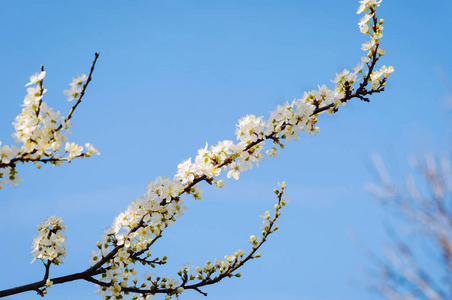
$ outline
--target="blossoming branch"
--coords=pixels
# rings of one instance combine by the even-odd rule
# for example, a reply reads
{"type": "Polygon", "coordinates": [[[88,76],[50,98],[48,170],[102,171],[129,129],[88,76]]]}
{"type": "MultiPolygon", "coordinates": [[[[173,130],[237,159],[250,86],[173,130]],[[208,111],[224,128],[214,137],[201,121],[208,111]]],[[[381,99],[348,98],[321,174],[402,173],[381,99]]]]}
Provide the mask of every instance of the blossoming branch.
{"type": "Polygon", "coordinates": [[[82,74],[73,79],[68,90],[64,91],[68,101],[76,100],[66,117],[60,115],[60,111],[55,111],[43,101],[44,94],[48,91],[43,87],[43,82],[47,72],[41,66],[41,72],[30,76],[30,82],[25,85],[27,87],[27,94],[24,99],[22,112],[16,117],[13,125],[16,131],[11,135],[19,146],[14,145],[10,146],[6,145],[2,146],[2,142],[0,140],[0,189],[6,184],[17,185],[21,178],[17,176],[17,172],[16,168],[18,163],[33,162],[38,168],[42,168],[40,163],[49,163],[60,166],[64,161],[69,162],[75,158],[88,157],[99,152],[89,143],[85,143],[85,148],[74,143],[67,142],[67,135],[64,131],[70,134],[69,128],[73,126],[71,120],[74,111],[81,102],[87,87],[90,82],[99,53],[96,53],[89,75],[82,74]]]}
{"type": "MultiPolygon", "coordinates": [[[[319,89],[304,93],[303,97],[278,105],[268,118],[249,115],[240,119],[236,129],[237,142],[225,140],[215,145],[202,147],[194,159],[189,158],[178,165],[176,174],[172,177],[159,177],[148,183],[145,194],[131,202],[126,210],[118,215],[96,244],[97,249],[92,251],[89,268],[81,272],[54,278],[49,277],[50,266],[60,264],[66,253],[63,244],[66,238],[61,232],[65,227],[60,219],[53,217],[43,223],[38,229],[38,236],[35,240],[33,254],[35,258],[41,260],[45,267],[45,277],[40,281],[0,292],[1,297],[34,290],[43,296],[52,284],[60,284],[75,280],[86,280],[99,286],[97,292],[105,299],[123,299],[125,295],[131,295],[132,299],[148,300],[157,294],[164,294],[166,299],[177,297],[186,290],[194,290],[204,295],[203,286],[214,284],[227,277],[241,277],[237,270],[250,260],[260,256],[257,250],[278,227],[275,223],[288,200],[283,195],[286,186],[284,182],[274,191],[278,200],[273,215],[268,211],[260,216],[263,220],[260,236],[251,235],[249,240],[251,247],[248,254],[242,249],[224,256],[223,260],[208,261],[202,266],[183,265],[176,273],[178,278],[158,276],[154,273],[141,273],[141,264],[147,270],[155,269],[167,261],[167,257],[154,257],[150,249],[163,235],[164,230],[187,210],[181,197],[188,193],[195,199],[202,199],[203,189],[199,186],[203,182],[222,188],[226,178],[240,179],[240,174],[260,164],[265,156],[276,157],[289,141],[300,139],[300,133],[314,135],[320,131],[317,125],[319,115],[333,115],[350,100],[356,98],[368,102],[370,95],[383,91],[388,77],[394,71],[392,67],[383,66],[376,71],[376,64],[385,52],[380,46],[384,20],[376,17],[376,9],[382,0],[361,0],[357,14],[366,13],[358,24],[361,32],[371,38],[360,48],[366,53],[352,70],[345,70],[335,76],[333,90],[323,84],[319,89]]],[[[87,78],[82,76],[75,79],[67,96],[71,99],[81,99],[92,74],[93,67],[85,84],[80,84],[87,78]]],[[[41,94],[43,73],[34,76],[32,81],[40,87],[34,95],[41,94]]],[[[72,158],[83,155],[81,151],[71,152],[72,146],[66,152],[72,158]]]]}

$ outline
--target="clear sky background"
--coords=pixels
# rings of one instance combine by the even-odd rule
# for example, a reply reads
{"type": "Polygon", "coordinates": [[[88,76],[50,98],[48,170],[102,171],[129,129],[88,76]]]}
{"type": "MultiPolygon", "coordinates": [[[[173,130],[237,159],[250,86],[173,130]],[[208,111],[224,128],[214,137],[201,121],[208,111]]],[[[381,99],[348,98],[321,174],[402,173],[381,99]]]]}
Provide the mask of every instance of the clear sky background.
{"type": "MultiPolygon", "coordinates": [[[[89,141],[101,151],[101,156],[74,161],[61,167],[44,166],[40,171],[31,165],[18,166],[19,175],[24,179],[17,188],[7,187],[0,191],[0,231],[2,235],[0,289],[41,280],[44,269],[40,263],[31,264],[30,247],[37,225],[50,215],[61,216],[68,226],[68,254],[64,264],[51,270],[51,276],[59,276],[85,270],[89,265],[89,255],[101,233],[130,201],[143,194],[147,182],[159,176],[173,177],[181,160],[195,156],[199,147],[232,138],[237,120],[246,114],[265,115],[278,104],[325,84],[331,88],[335,73],[354,67],[364,53],[359,49],[366,38],[358,30],[357,1],[269,1],[219,1],[215,0],[173,1],[12,1],[4,2],[0,11],[0,83],[0,141],[11,145],[12,122],[20,110],[29,76],[43,64],[47,72],[45,102],[66,114],[71,105],[63,94],[73,75],[88,73],[95,52],[101,53],[93,78],[83,102],[74,115],[71,140],[83,144],[89,141]]],[[[321,132],[315,137],[305,136],[298,142],[290,143],[277,159],[266,159],[261,167],[244,173],[239,181],[229,180],[222,190],[203,185],[205,192],[202,201],[186,200],[190,209],[168,230],[152,252],[170,257],[168,265],[155,271],[165,276],[176,275],[178,265],[189,262],[195,266],[241,249],[249,249],[248,237],[259,233],[260,213],[272,208],[276,199],[271,191],[284,179],[287,183],[286,194],[291,201],[280,218],[280,228],[261,249],[262,258],[247,264],[242,270],[242,278],[225,280],[203,290],[209,294],[207,298],[193,291],[183,292],[181,299],[237,299],[299,299],[304,300],[377,299],[365,290],[372,285],[364,270],[369,264],[365,255],[354,244],[352,234],[377,253],[386,238],[380,221],[386,216],[376,201],[364,189],[365,183],[374,180],[370,154],[378,151],[387,163],[394,178],[401,180],[408,167],[409,154],[449,154],[449,123],[445,97],[448,91],[435,70],[442,69],[450,78],[452,73],[451,51],[452,3],[448,0],[386,1],[379,8],[378,15],[386,20],[382,45],[387,52],[380,65],[393,65],[396,71],[389,79],[386,91],[371,98],[371,104],[353,100],[332,117],[322,116],[318,122],[321,132]]],[[[75,282],[51,287],[45,299],[100,299],[91,283],[75,282]]],[[[37,299],[36,294],[29,292],[8,299],[37,299]]]]}

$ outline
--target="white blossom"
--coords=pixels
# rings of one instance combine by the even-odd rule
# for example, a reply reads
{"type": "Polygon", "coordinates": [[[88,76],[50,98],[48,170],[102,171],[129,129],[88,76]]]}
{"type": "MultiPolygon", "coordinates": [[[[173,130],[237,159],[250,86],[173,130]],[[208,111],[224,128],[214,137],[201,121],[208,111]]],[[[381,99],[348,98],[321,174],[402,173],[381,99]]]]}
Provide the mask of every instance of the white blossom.
{"type": "Polygon", "coordinates": [[[42,223],[38,225],[38,236],[34,238],[32,247],[33,249],[31,253],[34,257],[32,263],[37,259],[44,261],[48,260],[57,265],[62,263],[62,258],[66,256],[66,250],[63,244],[65,244],[66,236],[63,234],[66,228],[61,218],[55,217],[50,217],[42,223]]]}
{"type": "Polygon", "coordinates": [[[33,84],[39,84],[45,78],[46,72],[44,71],[39,72],[41,73],[35,73],[35,74],[30,76],[30,82],[25,85],[25,87],[29,86],[33,84]]]}

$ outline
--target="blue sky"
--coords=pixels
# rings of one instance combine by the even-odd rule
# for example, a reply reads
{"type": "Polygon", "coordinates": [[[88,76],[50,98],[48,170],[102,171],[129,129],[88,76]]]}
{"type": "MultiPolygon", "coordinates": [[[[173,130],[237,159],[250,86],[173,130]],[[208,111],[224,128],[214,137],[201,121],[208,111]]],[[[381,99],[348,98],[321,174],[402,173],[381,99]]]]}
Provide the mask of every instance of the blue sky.
{"type": "MultiPolygon", "coordinates": [[[[237,120],[246,114],[265,115],[278,104],[296,98],[324,83],[333,88],[331,81],[336,73],[355,66],[363,54],[360,48],[365,39],[358,29],[357,1],[207,1],[17,1],[4,3],[0,12],[0,53],[2,68],[0,79],[4,87],[0,93],[0,141],[11,144],[12,120],[19,113],[29,75],[38,71],[41,64],[46,67],[46,103],[65,114],[70,106],[62,92],[75,75],[88,72],[95,52],[101,53],[92,81],[82,104],[74,116],[71,140],[83,144],[89,141],[101,151],[101,156],[74,161],[61,167],[44,166],[40,171],[29,165],[19,166],[19,175],[25,180],[17,187],[0,190],[0,229],[5,242],[0,252],[3,257],[0,289],[37,281],[44,275],[40,263],[30,264],[30,246],[38,224],[50,215],[61,216],[68,226],[68,255],[63,265],[50,271],[56,276],[77,272],[88,267],[89,254],[103,230],[128,203],[143,193],[147,182],[159,176],[173,177],[178,163],[195,155],[199,147],[232,138],[237,120]]],[[[239,181],[229,180],[221,191],[204,185],[205,194],[202,201],[186,200],[190,209],[165,235],[153,252],[170,258],[160,273],[168,276],[176,273],[178,265],[189,262],[197,265],[248,246],[249,235],[258,233],[261,213],[274,206],[273,189],[284,179],[287,183],[287,196],[291,201],[280,219],[280,228],[261,249],[262,258],[244,266],[241,279],[231,279],[205,289],[211,299],[300,299],[304,300],[371,299],[371,295],[364,290],[370,283],[363,272],[368,260],[354,244],[351,232],[368,247],[378,252],[385,238],[381,223],[383,213],[375,200],[364,191],[365,182],[372,181],[371,152],[381,153],[394,177],[403,179],[409,154],[448,154],[450,147],[445,98],[447,90],[435,71],[441,67],[450,78],[452,73],[450,29],[452,3],[446,0],[416,1],[386,1],[379,8],[379,16],[386,19],[382,47],[388,52],[380,64],[393,65],[396,71],[389,79],[386,92],[373,96],[370,103],[352,101],[332,117],[322,116],[319,121],[320,133],[315,137],[303,136],[301,141],[289,144],[278,158],[266,160],[261,167],[244,173],[239,181]]],[[[51,287],[46,299],[99,299],[92,284],[79,282],[51,287]]],[[[202,295],[188,290],[180,299],[205,299],[202,295]]],[[[36,299],[36,294],[26,293],[9,299],[36,299]]]]}

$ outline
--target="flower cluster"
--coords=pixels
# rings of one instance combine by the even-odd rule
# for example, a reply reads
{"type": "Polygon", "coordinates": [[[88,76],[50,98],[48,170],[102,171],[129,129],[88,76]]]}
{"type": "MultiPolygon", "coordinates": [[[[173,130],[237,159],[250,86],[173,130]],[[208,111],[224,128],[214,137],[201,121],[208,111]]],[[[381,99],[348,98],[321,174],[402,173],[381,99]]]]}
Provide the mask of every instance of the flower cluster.
{"type": "Polygon", "coordinates": [[[31,262],[33,263],[37,258],[44,262],[46,261],[53,264],[58,265],[62,262],[62,258],[66,256],[66,248],[62,245],[66,243],[66,236],[63,234],[66,229],[66,226],[63,222],[61,218],[55,217],[50,217],[38,225],[38,236],[34,238],[32,247],[33,249],[31,253],[34,257],[31,262]]]}
{"type": "Polygon", "coordinates": [[[70,133],[68,129],[72,126],[71,119],[72,113],[80,102],[92,74],[90,73],[89,77],[84,74],[78,76],[70,83],[71,89],[64,94],[72,93],[69,100],[73,98],[77,99],[77,103],[73,105],[69,113],[66,117],[62,116],[59,111],[55,111],[43,101],[44,94],[48,91],[43,86],[43,81],[47,73],[42,68],[41,72],[30,76],[30,82],[26,84],[27,90],[27,94],[24,99],[22,112],[16,117],[13,123],[15,131],[12,136],[15,140],[16,145],[9,146],[0,144],[0,190],[4,184],[17,185],[17,182],[22,179],[18,177],[16,169],[17,163],[33,162],[39,169],[41,167],[40,163],[49,163],[60,166],[62,162],[71,160],[78,157],[88,157],[99,152],[89,143],[85,144],[85,148],[74,143],[67,142],[68,138],[64,130],[70,133]]]}
{"type": "Polygon", "coordinates": [[[383,29],[384,19],[377,19],[376,14],[376,7],[380,6],[381,0],[361,0],[360,5],[358,9],[357,14],[365,13],[358,24],[362,33],[370,36],[371,40],[363,43],[361,48],[363,51],[367,51],[367,55],[362,58],[362,63],[356,67],[355,72],[362,74],[362,69],[365,63],[369,68],[370,72],[366,74],[365,80],[368,81],[370,76],[370,81],[372,85],[372,89],[376,90],[384,86],[387,78],[394,70],[392,66],[388,67],[384,66],[379,70],[375,71],[370,67],[372,62],[377,60],[385,54],[385,50],[379,47],[379,41],[383,36],[382,31],[383,29]]]}
{"type": "MultiPolygon", "coordinates": [[[[123,292],[122,288],[127,287],[129,279],[138,273],[133,265],[138,262],[144,265],[153,266],[157,264],[164,264],[166,261],[166,257],[153,259],[151,252],[146,252],[149,248],[157,239],[161,237],[161,233],[168,225],[172,225],[178,216],[183,216],[183,211],[187,209],[183,204],[183,200],[172,201],[166,205],[161,205],[161,201],[166,201],[160,195],[168,196],[174,187],[173,182],[166,178],[159,178],[156,182],[150,183],[148,191],[146,195],[133,201],[125,212],[120,214],[114,221],[111,227],[105,230],[102,241],[97,242],[98,252],[92,252],[91,262],[94,266],[101,262],[105,271],[99,279],[100,291],[107,298],[108,295],[118,297],[123,292]],[[118,249],[113,259],[107,260],[105,258],[113,249],[118,249]],[[109,285],[112,281],[116,284],[109,285]]],[[[169,288],[174,283],[171,279],[161,282],[157,280],[159,286],[163,284],[169,288]]]]}
{"type": "Polygon", "coordinates": [[[278,199],[278,203],[274,205],[275,213],[271,218],[269,211],[263,214],[264,222],[263,227],[261,227],[262,237],[260,241],[252,237],[252,249],[246,257],[245,252],[242,248],[233,254],[225,255],[223,260],[215,258],[214,262],[207,261],[203,267],[199,266],[194,267],[194,273],[188,274],[193,267],[188,264],[180,266],[177,274],[180,280],[170,277],[163,277],[152,275],[144,275],[144,279],[140,284],[137,276],[138,272],[135,264],[139,263],[154,268],[158,265],[166,263],[167,257],[152,259],[152,253],[148,252],[144,255],[147,249],[160,237],[165,226],[175,221],[174,216],[181,216],[184,208],[175,206],[175,202],[181,204],[181,200],[171,202],[165,207],[153,201],[153,208],[145,207],[141,197],[134,202],[143,213],[147,209],[148,213],[139,218],[135,215],[136,225],[149,217],[153,219],[146,229],[142,227],[138,230],[129,224],[127,215],[131,212],[131,206],[126,212],[119,215],[110,228],[105,231],[106,235],[102,241],[97,243],[98,251],[92,251],[91,260],[93,267],[102,264],[102,275],[97,279],[90,279],[98,284],[97,294],[101,294],[106,299],[122,299],[123,294],[134,293],[132,299],[142,300],[151,299],[153,295],[161,293],[166,295],[166,300],[178,295],[187,289],[194,289],[203,294],[199,289],[199,287],[215,283],[226,277],[241,277],[240,273],[236,273],[237,269],[244,265],[248,260],[260,257],[257,251],[266,240],[269,235],[279,228],[275,223],[280,214],[280,210],[288,201],[283,195],[285,183],[279,185],[281,190],[276,189],[275,193],[278,199]],[[107,258],[112,247],[118,251],[111,260],[107,258]],[[128,234],[118,233],[121,227],[129,229],[128,234]],[[151,214],[151,210],[160,207],[160,211],[155,211],[151,214]]]}
{"type": "MultiPolygon", "coordinates": [[[[228,178],[239,179],[241,173],[252,168],[254,164],[258,165],[264,157],[264,153],[262,153],[266,139],[272,139],[275,144],[279,144],[279,138],[283,138],[287,141],[298,138],[297,132],[302,131],[312,134],[318,132],[318,128],[313,126],[315,123],[313,114],[315,107],[309,103],[300,100],[296,100],[289,104],[279,105],[271,114],[270,118],[266,119],[252,115],[248,115],[240,119],[236,131],[238,143],[228,140],[221,141],[216,145],[209,147],[207,145],[199,150],[194,162],[189,159],[178,165],[178,170],[173,179],[193,189],[192,184],[196,184],[201,178],[209,178],[218,177],[223,169],[226,173],[228,178]]],[[[271,156],[275,151],[270,150],[266,152],[271,156]]]]}

